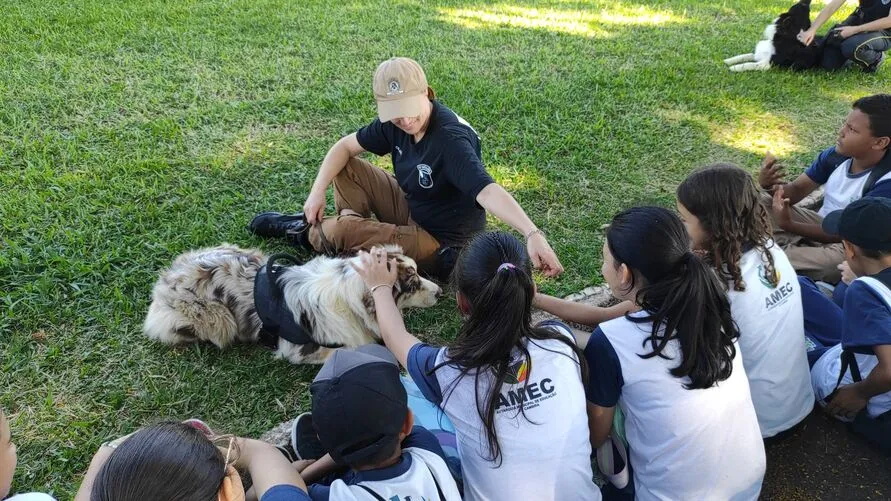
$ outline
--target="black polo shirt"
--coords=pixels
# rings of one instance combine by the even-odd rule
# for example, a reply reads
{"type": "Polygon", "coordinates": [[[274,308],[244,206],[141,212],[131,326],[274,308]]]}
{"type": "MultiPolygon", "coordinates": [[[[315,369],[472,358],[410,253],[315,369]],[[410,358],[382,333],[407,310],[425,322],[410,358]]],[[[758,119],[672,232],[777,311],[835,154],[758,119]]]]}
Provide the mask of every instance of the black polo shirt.
{"type": "Polygon", "coordinates": [[[888,17],[891,12],[891,0],[860,0],[860,8],[864,24],[870,22],[886,17],[888,17]]]}
{"type": "Polygon", "coordinates": [[[486,222],[484,209],[476,203],[476,197],[485,186],[494,182],[481,161],[480,140],[474,129],[443,104],[433,100],[433,108],[425,134],[419,143],[415,143],[414,138],[389,122],[382,123],[377,118],[370,124],[358,130],[357,139],[362,148],[378,155],[391,154],[395,176],[408,202],[411,218],[419,225],[445,245],[462,245],[472,234],[484,229],[486,222]]]}

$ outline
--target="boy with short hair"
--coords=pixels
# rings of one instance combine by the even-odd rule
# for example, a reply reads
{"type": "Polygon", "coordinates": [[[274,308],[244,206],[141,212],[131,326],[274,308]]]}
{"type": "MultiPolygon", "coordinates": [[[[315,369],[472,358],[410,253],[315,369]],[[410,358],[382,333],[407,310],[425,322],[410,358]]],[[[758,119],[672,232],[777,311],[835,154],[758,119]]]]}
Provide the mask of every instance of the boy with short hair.
{"type": "Polygon", "coordinates": [[[823,296],[823,304],[805,302],[805,318],[825,316],[827,311],[837,311],[841,318],[809,324],[809,334],[818,338],[830,338],[838,333],[818,331],[831,329],[831,325],[841,326],[841,342],[827,349],[812,366],[811,373],[815,394],[828,413],[843,421],[853,421],[853,430],[887,451],[891,453],[891,201],[887,198],[865,197],[852,203],[846,209],[828,214],[822,224],[827,233],[841,236],[843,243],[845,256],[853,272],[860,277],[852,282],[845,296],[843,310],[833,310],[831,300],[823,296]]]}
{"type": "Polygon", "coordinates": [[[790,183],[783,184],[783,169],[769,153],[764,161],[757,180],[762,188],[773,193],[771,204],[775,225],[778,229],[773,239],[782,246],[796,271],[817,280],[833,283],[838,282],[840,277],[838,267],[845,259],[840,237],[826,233],[821,227],[822,220],[830,212],[841,209],[862,196],[885,197],[891,198],[891,157],[888,153],[891,148],[891,94],[878,94],[861,98],[855,101],[839,133],[836,145],[823,151],[807,171],[790,183]],[[816,212],[795,205],[821,185],[825,186],[823,206],[816,212]]]}
{"type": "MultiPolygon", "coordinates": [[[[315,479],[333,473],[340,466],[349,466],[349,470],[326,485],[320,482],[308,486],[311,500],[394,500],[421,499],[447,501],[460,501],[461,495],[444,459],[444,453],[436,438],[424,428],[413,426],[414,418],[407,404],[407,393],[400,380],[398,363],[392,353],[381,345],[365,345],[354,350],[340,349],[335,351],[325,363],[311,385],[312,409],[311,420],[321,446],[329,453],[302,471],[302,475],[308,484],[315,479]]],[[[298,454],[308,444],[292,443],[298,454]]]]}

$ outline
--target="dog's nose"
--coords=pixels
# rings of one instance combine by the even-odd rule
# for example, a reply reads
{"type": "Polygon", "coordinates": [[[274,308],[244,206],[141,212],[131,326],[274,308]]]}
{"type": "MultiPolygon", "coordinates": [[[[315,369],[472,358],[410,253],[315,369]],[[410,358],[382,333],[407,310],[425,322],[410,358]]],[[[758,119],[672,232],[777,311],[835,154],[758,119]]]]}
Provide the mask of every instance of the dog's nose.
{"type": "Polygon", "coordinates": [[[438,299],[443,296],[443,291],[441,287],[437,287],[437,289],[435,293],[434,294],[435,298],[438,299]]]}

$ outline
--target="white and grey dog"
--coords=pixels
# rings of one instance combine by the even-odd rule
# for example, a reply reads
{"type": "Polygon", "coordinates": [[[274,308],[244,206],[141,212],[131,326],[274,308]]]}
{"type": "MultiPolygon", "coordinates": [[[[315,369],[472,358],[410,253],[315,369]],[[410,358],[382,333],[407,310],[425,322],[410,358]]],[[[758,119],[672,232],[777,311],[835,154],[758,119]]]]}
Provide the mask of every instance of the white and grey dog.
{"type": "MultiPolygon", "coordinates": [[[[283,267],[269,280],[281,294],[280,317],[305,334],[304,342],[296,344],[276,335],[270,339],[259,310],[266,309],[269,293],[264,293],[260,304],[255,301],[255,280],[265,272],[266,257],[261,251],[224,244],[218,247],[187,252],[177,257],[170,268],[162,272],[153,289],[153,297],[143,328],[146,336],[168,344],[208,341],[223,349],[235,342],[256,342],[265,339],[278,357],[297,363],[321,363],[330,355],[334,346],[352,347],[375,342],[380,339],[373,301],[362,280],[350,264],[359,258],[334,258],[319,256],[300,266],[283,267]]],[[[438,284],[418,276],[416,263],[397,246],[387,246],[387,251],[397,263],[398,275],[394,295],[399,309],[433,306],[442,291],[438,284]]]]}
{"type": "Polygon", "coordinates": [[[811,45],[805,46],[798,38],[800,33],[810,28],[810,0],[800,0],[766,27],[763,34],[763,39],[757,43],[754,52],[740,55],[723,60],[733,72],[754,71],[764,71],[774,67],[785,67],[797,70],[812,68],[819,64],[822,54],[822,37],[817,37],[811,45]]]}

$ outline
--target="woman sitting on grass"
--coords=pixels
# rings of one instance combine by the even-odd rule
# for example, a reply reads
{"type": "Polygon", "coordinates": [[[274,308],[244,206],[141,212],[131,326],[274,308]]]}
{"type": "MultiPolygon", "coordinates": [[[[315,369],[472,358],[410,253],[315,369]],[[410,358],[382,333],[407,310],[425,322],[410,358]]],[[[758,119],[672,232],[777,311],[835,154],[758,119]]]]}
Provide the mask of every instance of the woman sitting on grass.
{"type": "Polygon", "coordinates": [[[723,286],[711,269],[690,251],[690,240],[680,219],[665,208],[643,207],[627,210],[615,216],[607,232],[603,253],[602,273],[616,299],[633,301],[642,310],[601,324],[591,335],[584,352],[590,370],[588,392],[592,445],[599,448],[609,436],[617,405],[623,410],[636,500],[688,499],[757,500],[765,470],[764,448],[737,344],[738,333],[723,286]]]}
{"type": "Polygon", "coordinates": [[[564,500],[600,500],[600,492],[592,481],[588,419],[585,411],[583,376],[586,370],[579,351],[565,326],[538,328],[531,326],[531,305],[535,290],[527,251],[517,239],[505,233],[483,233],[476,236],[460,254],[453,276],[459,310],[467,317],[454,342],[449,347],[434,347],[423,343],[407,331],[392,296],[396,273],[395,263],[388,268],[386,254],[380,248],[363,255],[359,272],[372,293],[383,339],[429,400],[437,403],[455,426],[467,500],[505,499],[564,500]]]}
{"type": "Polygon", "coordinates": [[[772,241],[772,224],[766,208],[760,202],[760,193],[752,178],[746,171],[732,165],[716,164],[692,173],[677,189],[678,209],[691,238],[694,250],[705,254],[706,261],[713,265],[727,286],[732,316],[740,331],[739,345],[762,435],[765,439],[793,427],[811,412],[815,399],[811,384],[805,344],[801,291],[795,272],[784,251],[772,241]]]}

